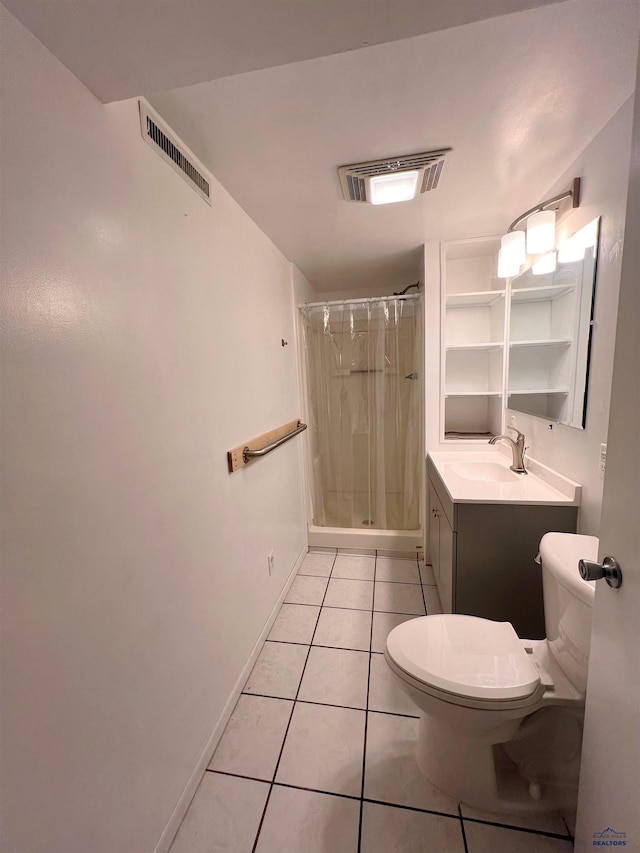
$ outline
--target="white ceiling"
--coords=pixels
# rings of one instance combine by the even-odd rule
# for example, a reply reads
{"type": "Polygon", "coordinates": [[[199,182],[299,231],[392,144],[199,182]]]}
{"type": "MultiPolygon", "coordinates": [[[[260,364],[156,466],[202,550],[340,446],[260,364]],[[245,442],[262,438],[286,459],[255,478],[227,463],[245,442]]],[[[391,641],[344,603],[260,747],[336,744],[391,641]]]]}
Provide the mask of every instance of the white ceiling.
{"type": "MultiPolygon", "coordinates": [[[[230,69],[283,61],[287,63],[149,96],[156,109],[271,239],[321,291],[397,289],[417,280],[422,244],[427,240],[500,233],[520,213],[538,201],[633,91],[640,24],[640,0],[571,0],[491,18],[499,7],[522,8],[516,0],[357,0],[336,4],[322,0],[258,0],[259,7],[326,12],[323,28],[312,14],[308,19],[321,37],[305,41],[303,55],[312,55],[330,41],[333,54],[291,63],[296,53],[285,46],[294,39],[284,23],[278,40],[265,24],[264,50],[235,56],[230,48],[216,74],[228,74],[230,69]],[[344,164],[440,148],[451,147],[438,189],[408,203],[378,207],[343,202],[335,169],[344,164]],[[335,15],[337,7],[364,7],[382,15],[383,8],[438,11],[429,23],[420,18],[420,25],[435,32],[335,54],[345,17],[335,15]],[[447,7],[469,24],[443,30],[447,7]]],[[[71,9],[87,8],[103,26],[117,16],[132,8],[148,9],[145,0],[2,0],[12,10],[37,19],[36,33],[51,49],[71,9]]],[[[65,63],[96,91],[131,94],[146,64],[129,71],[116,55],[112,72],[105,73],[98,58],[105,52],[75,35],[76,52],[71,32],[63,40],[65,63]],[[98,60],[92,64],[90,50],[97,49],[98,60]]],[[[179,80],[196,72],[184,60],[183,32],[177,27],[175,39],[167,39],[162,59],[174,76],[150,60],[146,72],[149,83],[135,92],[149,95],[162,79],[179,80]]],[[[227,3],[165,0],[151,3],[157,11],[167,6],[226,8],[227,3]]],[[[247,10],[257,5],[251,0],[234,0],[234,8],[247,10]]],[[[290,27],[299,35],[300,22],[293,14],[290,27]]],[[[214,66],[200,66],[198,73],[210,74],[214,66]]],[[[382,41],[379,31],[363,40],[382,41]]],[[[255,19],[246,22],[255,36],[255,19]]]]}
{"type": "Polygon", "coordinates": [[[561,0],[3,0],[5,6],[104,102],[195,84],[249,71],[352,50],[455,26],[482,19],[556,2],[561,0]]]}

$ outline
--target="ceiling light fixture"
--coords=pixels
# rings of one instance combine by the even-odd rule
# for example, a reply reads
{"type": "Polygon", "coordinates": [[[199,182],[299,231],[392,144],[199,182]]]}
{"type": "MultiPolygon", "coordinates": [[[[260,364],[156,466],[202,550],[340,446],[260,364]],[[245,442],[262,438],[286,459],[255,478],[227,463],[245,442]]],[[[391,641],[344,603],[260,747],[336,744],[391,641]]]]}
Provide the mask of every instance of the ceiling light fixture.
{"type": "Polygon", "coordinates": [[[395,172],[369,178],[370,202],[375,205],[393,203],[410,200],[415,197],[419,174],[416,170],[401,172],[395,172]]]}
{"type": "Polygon", "coordinates": [[[570,186],[566,191],[546,200],[525,212],[513,221],[502,239],[498,262],[498,277],[503,278],[512,277],[518,274],[520,265],[526,261],[526,254],[534,255],[550,253],[555,247],[555,233],[556,213],[579,207],[580,199],[580,178],[574,178],[570,186]],[[525,248],[525,232],[517,229],[526,220],[526,250],[525,248]]]}
{"type": "Polygon", "coordinates": [[[344,200],[352,202],[367,203],[377,205],[411,200],[419,195],[435,190],[438,185],[443,168],[445,156],[451,149],[448,148],[342,166],[337,169],[344,200]]]}

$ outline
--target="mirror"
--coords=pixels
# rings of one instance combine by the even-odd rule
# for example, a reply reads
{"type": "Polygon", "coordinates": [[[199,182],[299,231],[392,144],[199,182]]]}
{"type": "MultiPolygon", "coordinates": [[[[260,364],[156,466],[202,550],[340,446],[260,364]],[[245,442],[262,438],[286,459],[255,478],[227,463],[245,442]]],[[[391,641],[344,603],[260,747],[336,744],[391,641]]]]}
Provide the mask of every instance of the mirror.
{"type": "Polygon", "coordinates": [[[511,281],[509,295],[510,300],[507,381],[507,408],[578,428],[585,427],[589,361],[600,219],[597,218],[565,241],[558,247],[556,269],[551,272],[536,274],[533,266],[511,281]]]}

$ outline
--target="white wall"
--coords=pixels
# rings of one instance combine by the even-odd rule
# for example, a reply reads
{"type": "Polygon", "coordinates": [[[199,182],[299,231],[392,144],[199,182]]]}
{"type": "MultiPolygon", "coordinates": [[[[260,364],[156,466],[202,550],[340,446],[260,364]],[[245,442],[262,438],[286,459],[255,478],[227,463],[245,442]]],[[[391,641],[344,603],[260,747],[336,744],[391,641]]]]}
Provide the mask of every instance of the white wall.
{"type": "Polygon", "coordinates": [[[299,415],[295,346],[281,347],[281,337],[293,342],[291,265],[215,180],[211,209],[141,140],[135,101],[103,106],[0,6],[2,38],[2,249],[4,296],[3,409],[4,491],[2,731],[4,846],[13,853],[69,851],[144,853],[153,850],[207,745],[287,577],[306,543],[298,439],[231,477],[227,472],[226,450],[299,415]],[[267,551],[275,550],[275,576],[267,576],[267,551]]]}
{"type": "Polygon", "coordinates": [[[599,215],[602,217],[596,288],[595,311],[590,363],[586,428],[582,430],[555,424],[551,430],[547,421],[520,413],[507,412],[508,424],[513,413],[516,427],[525,433],[530,456],[582,484],[582,500],[578,519],[579,532],[598,536],[604,482],[599,473],[600,444],[607,441],[613,358],[629,170],[633,103],[631,97],[576,159],[574,163],[545,194],[545,199],[565,190],[574,176],[582,178],[580,207],[559,222],[558,238],[573,233],[599,215]]]}

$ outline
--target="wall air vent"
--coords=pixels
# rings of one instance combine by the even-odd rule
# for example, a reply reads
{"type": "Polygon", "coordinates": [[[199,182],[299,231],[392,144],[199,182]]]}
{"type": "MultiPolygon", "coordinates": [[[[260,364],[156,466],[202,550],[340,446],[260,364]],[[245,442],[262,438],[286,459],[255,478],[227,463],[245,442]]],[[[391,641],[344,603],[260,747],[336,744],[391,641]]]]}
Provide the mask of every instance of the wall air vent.
{"type": "Polygon", "coordinates": [[[348,165],[339,167],[338,172],[344,200],[355,202],[376,203],[372,198],[371,181],[386,176],[417,172],[416,195],[434,190],[438,185],[446,154],[452,149],[446,148],[437,150],[399,157],[348,165]]]}
{"type": "Polygon", "coordinates": [[[143,138],[207,203],[211,205],[210,194],[210,178],[197,159],[169,128],[165,125],[157,114],[143,100],[139,100],[139,108],[141,132],[143,138]]]}

